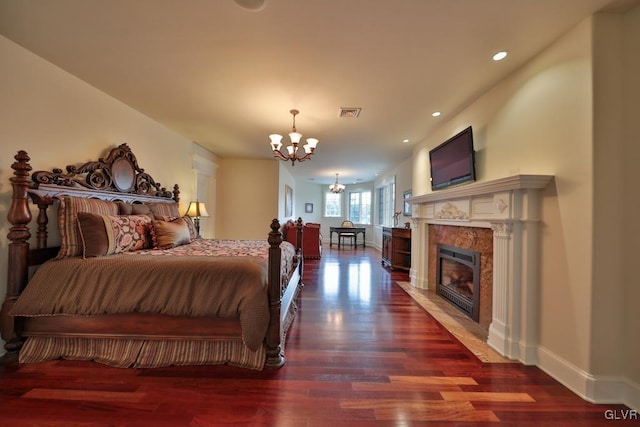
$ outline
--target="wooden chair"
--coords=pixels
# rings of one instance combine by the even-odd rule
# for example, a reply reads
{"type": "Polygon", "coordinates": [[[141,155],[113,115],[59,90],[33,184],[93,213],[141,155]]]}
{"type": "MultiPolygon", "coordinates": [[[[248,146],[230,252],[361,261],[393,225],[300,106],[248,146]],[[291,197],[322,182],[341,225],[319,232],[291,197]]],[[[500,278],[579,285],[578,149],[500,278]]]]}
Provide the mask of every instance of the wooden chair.
{"type": "MultiPolygon", "coordinates": [[[[356,235],[355,231],[354,233],[346,232],[343,231],[339,233],[339,244],[344,245],[344,239],[350,239],[350,240],[352,247],[355,243],[356,235]]],[[[341,227],[354,227],[354,226],[353,222],[349,220],[346,220],[342,222],[341,227]]]]}

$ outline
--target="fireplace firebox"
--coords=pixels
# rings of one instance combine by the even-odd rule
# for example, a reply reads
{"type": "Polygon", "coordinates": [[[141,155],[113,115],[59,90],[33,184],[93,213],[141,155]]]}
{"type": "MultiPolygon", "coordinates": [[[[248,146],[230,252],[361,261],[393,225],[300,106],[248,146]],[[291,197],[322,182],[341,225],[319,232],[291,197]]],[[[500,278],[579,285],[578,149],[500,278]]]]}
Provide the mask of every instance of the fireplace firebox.
{"type": "Polygon", "coordinates": [[[437,244],[436,280],[436,293],[475,321],[479,323],[480,293],[480,253],[467,249],[441,244],[437,244]]]}

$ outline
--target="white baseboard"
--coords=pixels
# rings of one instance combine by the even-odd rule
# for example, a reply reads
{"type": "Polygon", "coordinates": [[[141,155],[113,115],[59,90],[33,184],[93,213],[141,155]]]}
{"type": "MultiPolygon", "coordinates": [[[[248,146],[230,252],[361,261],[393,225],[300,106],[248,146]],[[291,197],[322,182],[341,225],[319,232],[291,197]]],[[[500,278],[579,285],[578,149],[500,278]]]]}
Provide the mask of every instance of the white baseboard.
{"type": "Polygon", "coordinates": [[[634,383],[623,377],[609,376],[599,376],[590,374],[544,348],[539,346],[537,355],[538,367],[585,400],[596,404],[623,404],[632,409],[640,411],[640,385],[634,383]]]}

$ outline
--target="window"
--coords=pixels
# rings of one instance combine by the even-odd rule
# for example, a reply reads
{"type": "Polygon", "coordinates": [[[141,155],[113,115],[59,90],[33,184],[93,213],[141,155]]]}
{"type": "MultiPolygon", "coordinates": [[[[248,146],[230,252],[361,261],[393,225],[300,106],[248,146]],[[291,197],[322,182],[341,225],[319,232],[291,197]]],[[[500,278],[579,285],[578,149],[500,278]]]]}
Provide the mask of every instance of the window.
{"type": "Polygon", "coordinates": [[[392,226],[395,202],[395,179],[385,183],[377,189],[378,205],[378,224],[384,226],[392,226]]]}
{"type": "Polygon", "coordinates": [[[325,192],[325,208],[324,217],[341,217],[342,215],[341,203],[342,199],[340,193],[325,192]]]}
{"type": "Polygon", "coordinates": [[[362,224],[371,224],[371,191],[363,191],[361,192],[353,192],[349,193],[349,220],[355,223],[362,224]]]}

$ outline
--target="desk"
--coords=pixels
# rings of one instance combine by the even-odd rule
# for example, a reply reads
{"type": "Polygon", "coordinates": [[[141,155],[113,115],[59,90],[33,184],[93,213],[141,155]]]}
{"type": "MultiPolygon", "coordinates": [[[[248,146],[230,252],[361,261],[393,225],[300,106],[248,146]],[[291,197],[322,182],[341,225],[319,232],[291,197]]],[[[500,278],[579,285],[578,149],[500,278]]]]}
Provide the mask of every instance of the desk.
{"type": "Polygon", "coordinates": [[[354,247],[357,247],[357,237],[360,232],[363,236],[362,241],[362,247],[365,248],[366,232],[366,227],[330,227],[330,248],[332,245],[332,236],[334,232],[338,234],[338,247],[340,247],[340,235],[343,233],[355,233],[355,238],[354,247]]]}

